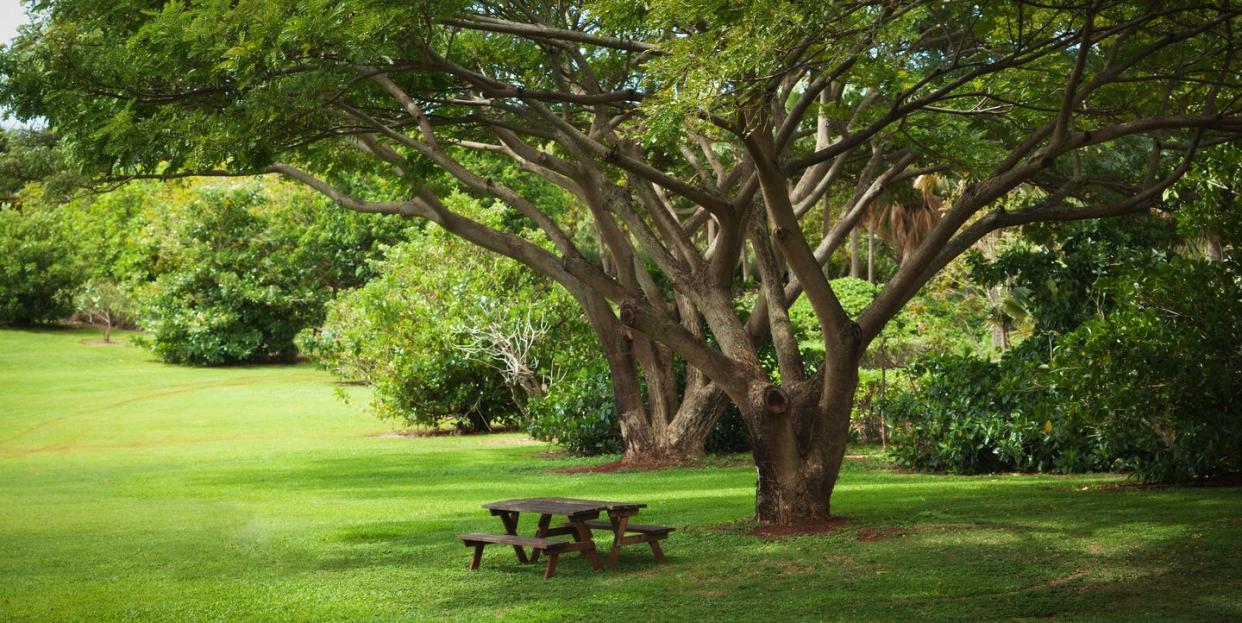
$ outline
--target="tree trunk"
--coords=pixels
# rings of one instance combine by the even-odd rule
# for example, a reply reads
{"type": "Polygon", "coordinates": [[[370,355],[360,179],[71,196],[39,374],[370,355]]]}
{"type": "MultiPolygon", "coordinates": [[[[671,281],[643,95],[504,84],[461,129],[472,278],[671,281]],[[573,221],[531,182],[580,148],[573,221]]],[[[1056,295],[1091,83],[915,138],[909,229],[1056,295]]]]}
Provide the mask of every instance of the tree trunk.
{"type": "Polygon", "coordinates": [[[677,414],[659,435],[657,441],[657,451],[651,454],[648,460],[668,464],[683,463],[703,458],[706,452],[704,444],[730,402],[726,395],[714,387],[687,388],[682,398],[677,414]]]}
{"type": "Polygon", "coordinates": [[[861,258],[859,250],[858,230],[855,228],[850,231],[849,238],[849,255],[850,259],[849,270],[850,268],[849,276],[855,278],[861,278],[862,272],[861,258]]]}
{"type": "Polygon", "coordinates": [[[756,519],[761,522],[779,525],[796,526],[822,523],[830,517],[830,500],[845,453],[851,411],[858,375],[855,366],[829,377],[822,386],[812,381],[788,392],[779,406],[774,409],[773,402],[780,402],[761,392],[747,409],[747,420],[752,426],[753,451],[757,469],[756,498],[756,519]]]}
{"type": "Polygon", "coordinates": [[[867,243],[867,281],[870,283],[875,283],[874,266],[874,250],[875,236],[870,232],[868,232],[867,243]]]}
{"type": "Polygon", "coordinates": [[[646,464],[663,464],[680,463],[701,458],[705,453],[705,442],[729,402],[723,392],[700,377],[689,383],[683,392],[675,381],[671,351],[644,342],[636,349],[636,340],[647,340],[620,323],[605,301],[597,297],[585,295],[578,298],[596,335],[608,365],[626,462],[646,464]],[[639,366],[644,368],[648,378],[645,401],[639,366]]]}

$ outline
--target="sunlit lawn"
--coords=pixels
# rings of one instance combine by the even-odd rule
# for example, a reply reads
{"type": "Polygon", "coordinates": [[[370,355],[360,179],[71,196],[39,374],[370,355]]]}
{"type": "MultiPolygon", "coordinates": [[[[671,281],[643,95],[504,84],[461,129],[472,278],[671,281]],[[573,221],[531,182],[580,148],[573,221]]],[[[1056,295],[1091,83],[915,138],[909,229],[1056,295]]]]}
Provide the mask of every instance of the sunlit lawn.
{"type": "Polygon", "coordinates": [[[843,528],[825,535],[766,540],[744,534],[752,502],[753,470],[737,459],[714,467],[642,473],[551,474],[582,459],[547,458],[547,447],[516,435],[416,439],[383,434],[391,429],[365,413],[365,390],[350,387],[351,403],[341,402],[329,377],[307,366],[194,369],[159,365],[135,347],[82,344],[91,332],[0,330],[0,620],[316,620],[779,621],[802,620],[1242,620],[1242,491],[1236,489],[1135,489],[1115,477],[947,477],[895,473],[877,458],[850,460],[834,500],[834,510],[850,519],[843,528]],[[467,571],[467,553],[454,534],[500,528],[478,505],[495,499],[547,495],[636,500],[650,504],[640,519],[677,526],[665,547],[670,563],[656,566],[646,551],[626,549],[619,569],[595,573],[582,558],[567,557],[549,582],[537,566],[517,565],[511,551],[489,548],[480,571],[467,571]]]}

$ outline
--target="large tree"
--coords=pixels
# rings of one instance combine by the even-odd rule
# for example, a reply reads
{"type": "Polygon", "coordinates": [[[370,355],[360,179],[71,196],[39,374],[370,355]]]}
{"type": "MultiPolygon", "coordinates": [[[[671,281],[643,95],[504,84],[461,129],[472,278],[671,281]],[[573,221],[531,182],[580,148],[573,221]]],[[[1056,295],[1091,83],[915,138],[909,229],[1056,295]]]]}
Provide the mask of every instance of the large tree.
{"type": "Polygon", "coordinates": [[[825,519],[841,463],[862,353],[885,325],[935,273],[990,231],[1034,222],[1107,217],[1149,210],[1205,149],[1238,136],[1242,126],[1234,52],[1240,7],[1229,1],[1188,5],[1072,0],[980,4],[924,1],[842,2],[526,1],[256,0],[232,2],[34,1],[34,22],[2,56],[1,101],[21,117],[44,116],[77,156],[107,177],[277,173],[299,180],[352,209],[425,218],[485,249],[514,258],[565,287],[580,303],[609,361],[628,456],[674,459],[698,454],[724,399],[738,404],[750,430],[758,472],[756,509],[759,520],[791,524],[825,519]],[[822,266],[859,226],[876,197],[930,170],[965,180],[933,226],[903,248],[900,266],[871,305],[854,318],[845,314],[822,266]],[[504,202],[543,233],[536,241],[483,225],[452,210],[442,199],[456,189],[504,202]],[[497,158],[511,161],[540,183],[563,187],[584,210],[551,210],[531,200],[523,186],[491,175],[497,158]],[[787,308],[806,295],[822,330],[825,359],[810,366],[799,351],[787,308]],[[346,182],[359,172],[390,176],[408,189],[395,198],[352,192],[346,182]],[[741,297],[739,265],[758,274],[757,296],[741,297]],[[587,249],[574,228],[585,218],[597,239],[587,249]],[[689,364],[684,384],[677,379],[678,358],[689,364]]]}

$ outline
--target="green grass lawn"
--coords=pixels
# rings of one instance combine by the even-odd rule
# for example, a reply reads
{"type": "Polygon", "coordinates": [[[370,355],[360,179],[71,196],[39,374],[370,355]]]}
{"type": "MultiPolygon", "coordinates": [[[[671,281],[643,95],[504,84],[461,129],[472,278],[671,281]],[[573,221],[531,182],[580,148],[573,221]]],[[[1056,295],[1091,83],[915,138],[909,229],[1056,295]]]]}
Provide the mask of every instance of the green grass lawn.
{"type": "Polygon", "coordinates": [[[766,540],[744,534],[752,506],[753,469],[735,460],[709,467],[642,473],[553,474],[548,471],[590,461],[546,457],[547,447],[514,434],[460,438],[414,438],[385,435],[390,427],[366,414],[364,389],[349,388],[351,403],[341,402],[329,377],[307,366],[195,369],[160,365],[136,347],[84,344],[91,332],[0,330],[0,620],[408,620],[687,621],[898,620],[1242,620],[1242,491],[1235,489],[1135,489],[1112,475],[955,477],[897,474],[876,457],[849,460],[834,499],[834,510],[850,521],[829,534],[766,540]],[[478,505],[500,498],[553,495],[634,500],[651,504],[639,519],[678,527],[665,546],[670,562],[657,566],[643,549],[626,549],[618,569],[597,573],[579,556],[565,557],[552,581],[542,580],[542,565],[517,565],[511,551],[489,547],[481,571],[467,571],[468,550],[454,540],[456,533],[500,528],[478,505]]]}

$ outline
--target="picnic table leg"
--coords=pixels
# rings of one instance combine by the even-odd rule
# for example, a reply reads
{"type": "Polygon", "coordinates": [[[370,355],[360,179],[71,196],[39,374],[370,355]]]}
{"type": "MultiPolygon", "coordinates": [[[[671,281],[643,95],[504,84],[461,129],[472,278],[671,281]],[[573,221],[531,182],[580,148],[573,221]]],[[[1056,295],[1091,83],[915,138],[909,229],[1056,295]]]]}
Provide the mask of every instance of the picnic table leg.
{"type": "Polygon", "coordinates": [[[589,558],[594,569],[599,570],[602,566],[593,543],[590,530],[585,524],[584,520],[580,518],[576,518],[569,520],[575,529],[575,540],[581,543],[583,542],[591,544],[589,548],[582,550],[583,556],[589,558]]]}
{"type": "Polygon", "coordinates": [[[558,553],[554,552],[548,555],[548,560],[545,572],[545,580],[551,578],[555,571],[558,557],[558,553]]]}
{"type": "Polygon", "coordinates": [[[484,543],[476,543],[474,546],[474,551],[469,567],[470,570],[478,570],[485,545],[484,543]]]}
{"type": "Polygon", "coordinates": [[[614,537],[611,548],[607,564],[607,568],[614,568],[619,560],[619,554],[626,531],[629,515],[614,516],[610,513],[610,518],[613,528],[614,537]]]}
{"type": "Polygon", "coordinates": [[[666,561],[666,559],[659,544],[658,540],[652,538],[647,541],[651,548],[654,557],[656,561],[662,563],[666,561]]]}
{"type": "MultiPolygon", "coordinates": [[[[502,512],[500,516],[504,525],[508,535],[517,536],[517,528],[519,516],[519,512],[502,512]]],[[[524,550],[522,546],[518,545],[513,545],[517,557],[520,563],[524,564],[529,562],[524,550]]]]}
{"type": "MultiPolygon", "coordinates": [[[[547,514],[541,514],[536,533],[536,538],[541,538],[545,537],[553,515],[547,514]]],[[[542,550],[535,548],[530,556],[530,560],[532,563],[538,561],[542,552],[542,550]]],[[[553,562],[548,563],[554,568],[556,564],[553,562]]]]}

